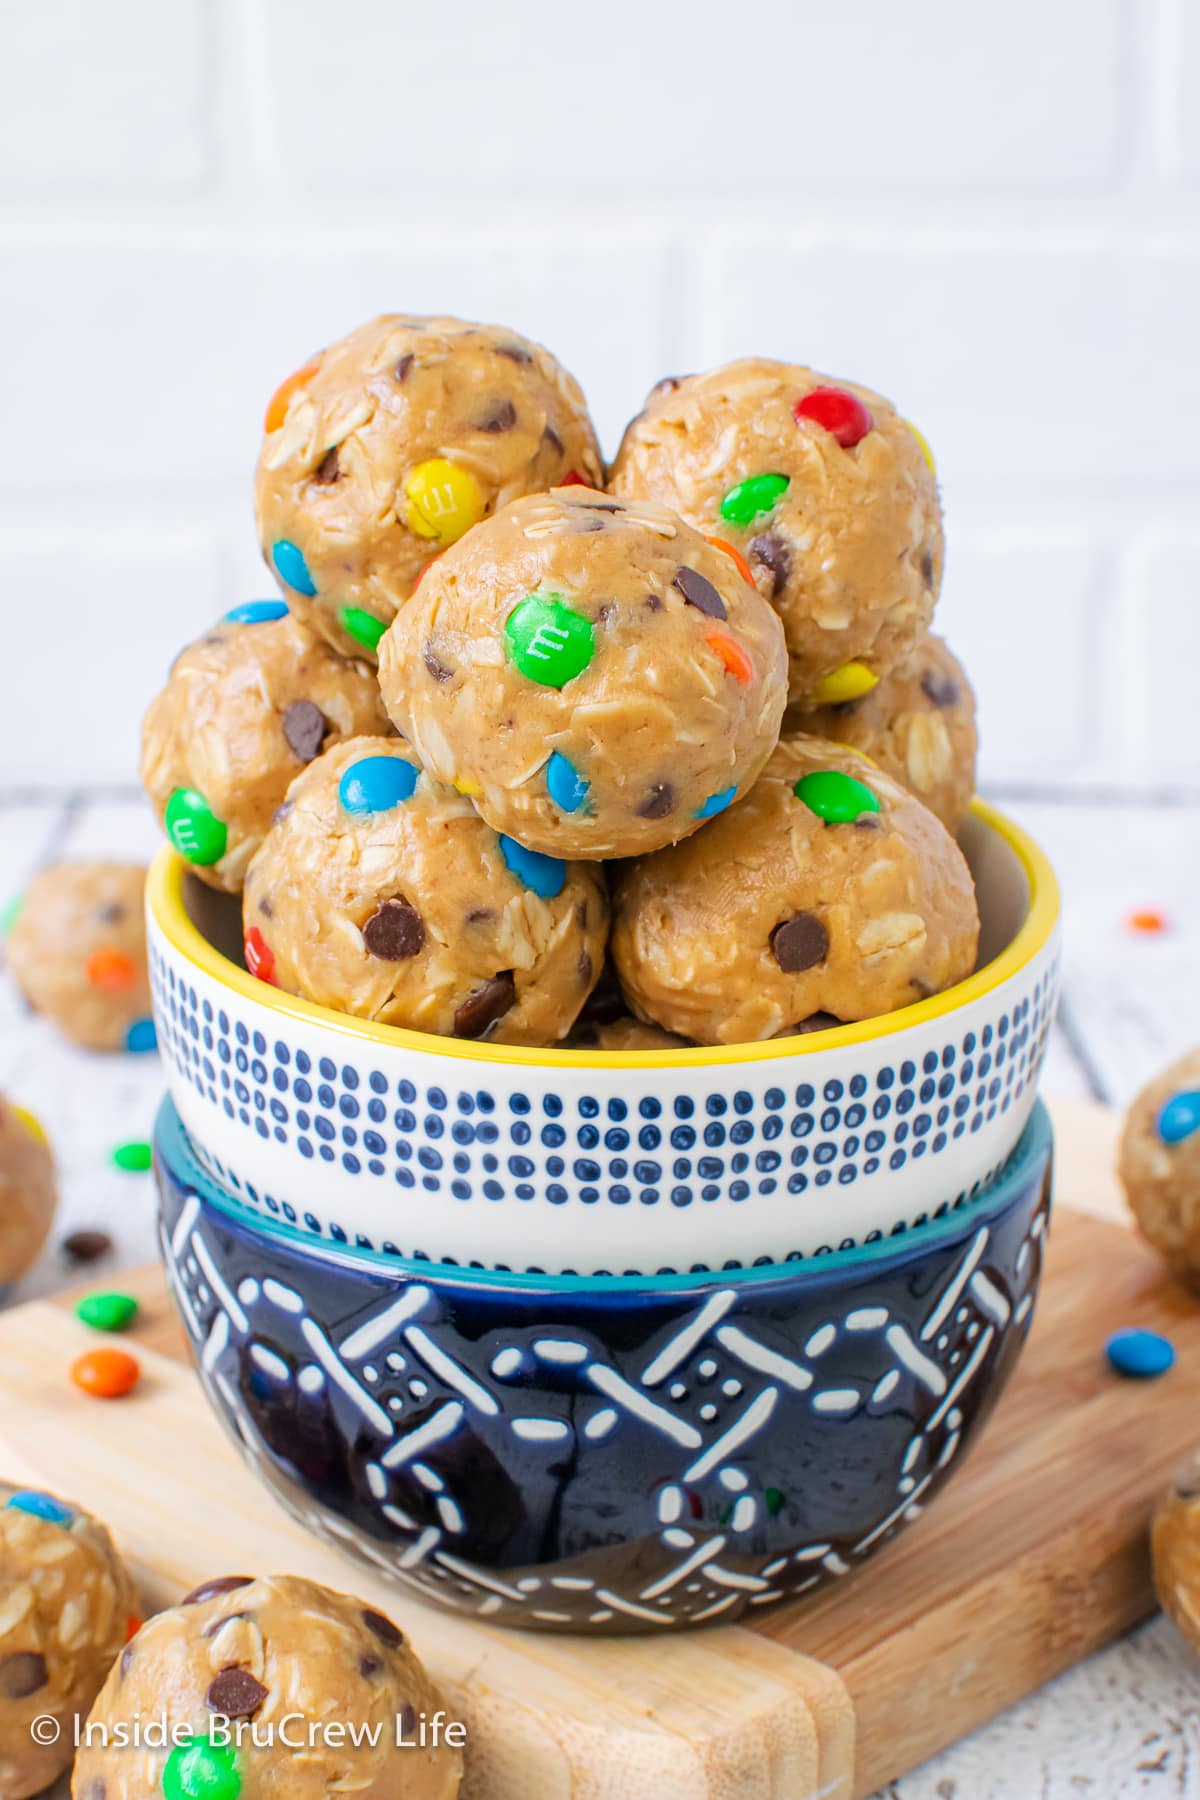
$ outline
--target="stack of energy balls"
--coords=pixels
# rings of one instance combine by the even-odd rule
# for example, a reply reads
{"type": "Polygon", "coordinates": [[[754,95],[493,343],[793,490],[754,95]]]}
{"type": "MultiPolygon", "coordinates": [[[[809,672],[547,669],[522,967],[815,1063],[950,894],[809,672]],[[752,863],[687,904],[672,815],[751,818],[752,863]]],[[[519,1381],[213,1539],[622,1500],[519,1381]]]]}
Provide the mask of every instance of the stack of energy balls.
{"type": "Polygon", "coordinates": [[[948,648],[929,633],[945,550],[936,478],[924,440],[879,395],[760,358],[657,385],[606,473],[580,388],[550,354],[506,329],[391,315],[357,330],[290,377],[270,401],[255,488],[261,544],[286,598],[239,606],[180,657],[145,721],[143,779],[175,846],[206,882],[243,898],[247,968],[264,981],[347,1013],[424,1031],[512,1044],[622,1049],[759,1040],[871,1017],[951,986],[974,968],[979,930],[972,878],[953,836],[974,792],[974,696],[948,648]]]}

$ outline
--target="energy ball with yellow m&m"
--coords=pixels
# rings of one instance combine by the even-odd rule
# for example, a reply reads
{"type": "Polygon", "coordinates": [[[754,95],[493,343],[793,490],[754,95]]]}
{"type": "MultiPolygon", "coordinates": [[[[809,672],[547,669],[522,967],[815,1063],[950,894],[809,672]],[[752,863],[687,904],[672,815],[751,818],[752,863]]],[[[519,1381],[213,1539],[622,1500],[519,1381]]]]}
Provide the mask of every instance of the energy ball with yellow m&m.
{"type": "Polygon", "coordinates": [[[324,749],[351,736],[389,733],[373,664],[340,657],[276,601],[240,606],[178,657],[167,682],[146,713],[142,737],[142,776],[146,791],[176,849],[208,885],[230,893],[240,891],[246,870],[293,778],[324,749]]]}
{"type": "Polygon", "coordinates": [[[812,707],[858,698],[908,655],[929,622],[941,580],[944,544],[936,479],[923,441],[886,400],[861,386],[832,381],[803,366],[756,358],[738,361],[709,373],[660,383],[626,431],[609,482],[616,496],[645,496],[671,506],[699,530],[727,538],[751,565],[760,592],[775,606],[787,631],[791,703],[812,707]]]}
{"type": "Polygon", "coordinates": [[[462,1731],[398,1625],[367,1603],[296,1576],[223,1575],[197,1586],[181,1603],[150,1618],[126,1647],[99,1695],[73,1774],[73,1800],[347,1800],[453,1800],[460,1787],[462,1731]]]}
{"type": "Polygon", "coordinates": [[[53,1156],[44,1131],[35,1117],[0,1094],[0,1295],[31,1268],[48,1236],[57,1204],[57,1191],[53,1156]]]}
{"type": "Polygon", "coordinates": [[[258,978],[337,1010],[425,1032],[514,1044],[550,1045],[566,1035],[600,974],[608,925],[607,894],[598,869],[533,853],[487,826],[466,797],[422,774],[409,748],[393,739],[362,738],[339,745],[314,762],[292,785],[286,804],[249,869],[244,898],[246,965],[258,978]]]}
{"type": "Polygon", "coordinates": [[[90,1049],[144,1051],[154,1048],[144,916],[145,867],[122,863],[71,861],[47,865],[29,884],[6,944],[6,961],[16,984],[34,1010],[49,1017],[66,1036],[90,1049]]]}
{"type": "Polygon", "coordinates": [[[380,683],[392,719],[431,773],[470,796],[487,823],[542,854],[605,859],[641,854],[688,835],[732,804],[752,783],[777,740],[786,688],[786,655],[779,621],[728,553],[656,503],[624,502],[592,490],[574,487],[516,501],[444,556],[394,623],[381,648],[380,683]]]}
{"type": "Polygon", "coordinates": [[[781,742],[746,800],[695,838],[641,860],[623,880],[616,898],[612,952],[624,993],[639,1016],[700,1043],[725,1044],[766,1039],[794,1029],[820,1014],[828,1024],[867,1019],[914,1002],[964,979],[975,965],[979,925],[971,874],[955,842],[936,818],[893,779],[841,745],[799,737],[781,742]]]}
{"type": "Polygon", "coordinates": [[[285,382],[268,405],[256,484],[256,507],[263,552],[300,616],[344,654],[374,654],[383,632],[433,559],[508,500],[564,482],[601,480],[599,449],[580,388],[549,352],[507,329],[451,319],[388,315],[363,326],[330,347],[285,382]]]}
{"type": "Polygon", "coordinates": [[[952,832],[956,832],[974,795],[978,739],[974,693],[962,667],[942,639],[928,634],[905,663],[886,675],[867,693],[814,709],[790,708],[784,720],[784,736],[797,732],[841,742],[862,752],[916,795],[952,832]]]}

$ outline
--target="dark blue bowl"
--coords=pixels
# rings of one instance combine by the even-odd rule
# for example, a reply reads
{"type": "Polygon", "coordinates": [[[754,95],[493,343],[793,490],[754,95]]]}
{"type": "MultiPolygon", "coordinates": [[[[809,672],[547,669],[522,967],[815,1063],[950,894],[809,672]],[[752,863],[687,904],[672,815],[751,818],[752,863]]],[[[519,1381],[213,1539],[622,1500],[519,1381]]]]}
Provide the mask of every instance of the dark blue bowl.
{"type": "Polygon", "coordinates": [[[451,1608],[526,1628],[612,1633],[732,1621],[744,1612],[813,1591],[856,1568],[925,1507],[961,1458],[1010,1374],[1027,1333],[1040,1273],[1050,1193],[1051,1129],[1039,1104],[1004,1175],[979,1198],[878,1244],[776,1266],[667,1278],[513,1277],[336,1248],[244,1208],[201,1170],[169,1101],[157,1121],[156,1152],[164,1258],[208,1394],[257,1472],[286,1507],[315,1531],[451,1608]]]}

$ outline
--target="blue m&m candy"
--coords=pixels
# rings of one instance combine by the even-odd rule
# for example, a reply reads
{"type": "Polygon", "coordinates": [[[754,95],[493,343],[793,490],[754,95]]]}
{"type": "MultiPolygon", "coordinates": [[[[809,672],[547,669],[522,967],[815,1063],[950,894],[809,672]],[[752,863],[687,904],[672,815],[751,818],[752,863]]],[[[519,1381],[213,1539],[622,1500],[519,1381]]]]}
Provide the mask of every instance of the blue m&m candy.
{"type": "Polygon", "coordinates": [[[410,798],[414,792],[419,772],[415,766],[397,757],[387,756],[373,756],[356,761],[344,772],[339,785],[339,797],[342,808],[348,813],[363,816],[389,811],[410,798]]]}
{"type": "Polygon", "coordinates": [[[1125,1328],[1112,1334],[1106,1344],[1106,1354],[1113,1369],[1122,1376],[1137,1379],[1153,1379],[1167,1372],[1175,1362],[1175,1351],[1169,1340],[1154,1332],[1141,1328],[1125,1328]]]}
{"type": "Polygon", "coordinates": [[[125,1047],[128,1052],[135,1054],[144,1054],[153,1052],[159,1047],[154,1019],[147,1017],[132,1022],[127,1032],[125,1047]]]}
{"type": "Polygon", "coordinates": [[[70,1523],[73,1517],[71,1509],[49,1494],[32,1490],[19,1490],[12,1495],[6,1504],[8,1509],[20,1511],[53,1524],[65,1525],[70,1523]]]}
{"type": "Polygon", "coordinates": [[[287,603],[280,599],[268,599],[248,602],[233,608],[225,616],[225,622],[240,624],[254,624],[276,621],[288,615],[289,609],[287,603]]]}
{"type": "Polygon", "coordinates": [[[279,540],[272,547],[271,555],[276,572],[285,585],[306,597],[315,597],[317,589],[308,568],[304,555],[297,545],[288,540],[279,540]]]}
{"type": "Polygon", "coordinates": [[[1200,1130],[1200,1090],[1187,1090],[1175,1094],[1162,1106],[1157,1119],[1157,1130],[1161,1141],[1168,1145],[1176,1145],[1200,1130]]]}
{"type": "Polygon", "coordinates": [[[562,891],[566,877],[566,863],[562,860],[529,850],[510,837],[501,835],[499,841],[502,855],[509,870],[530,889],[544,899],[554,898],[562,891]]]}
{"type": "Polygon", "coordinates": [[[711,795],[693,815],[696,819],[709,819],[716,816],[728,808],[736,795],[736,785],[711,795]]]}
{"type": "Polygon", "coordinates": [[[564,812],[571,814],[578,812],[585,804],[590,785],[569,760],[556,750],[548,762],[546,776],[547,790],[552,801],[564,812]]]}

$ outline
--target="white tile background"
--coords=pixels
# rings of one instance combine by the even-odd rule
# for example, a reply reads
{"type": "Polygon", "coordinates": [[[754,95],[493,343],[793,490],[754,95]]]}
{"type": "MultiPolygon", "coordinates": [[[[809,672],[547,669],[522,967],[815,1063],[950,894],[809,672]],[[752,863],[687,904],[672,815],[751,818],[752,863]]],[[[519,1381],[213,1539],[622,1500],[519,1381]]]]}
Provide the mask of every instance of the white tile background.
{"type": "Polygon", "coordinates": [[[604,7],[393,0],[45,0],[0,8],[0,522],[2,659],[27,654],[36,677],[5,682],[0,718],[0,786],[43,790],[133,779],[137,715],[175,648],[221,609],[265,586],[250,523],[249,483],[265,397],[316,346],[380,309],[447,309],[509,322],[547,341],[584,380],[608,448],[656,375],[760,349],[862,379],[891,393],[934,441],[943,477],[952,549],[941,621],[971,665],[984,702],[986,786],[1200,791],[1200,742],[1190,708],[1200,650],[1200,357],[1200,126],[1186,100],[1200,78],[1200,9],[1186,0],[1025,0],[982,9],[953,0],[761,0],[751,9],[722,0],[606,0],[604,7]]]}

